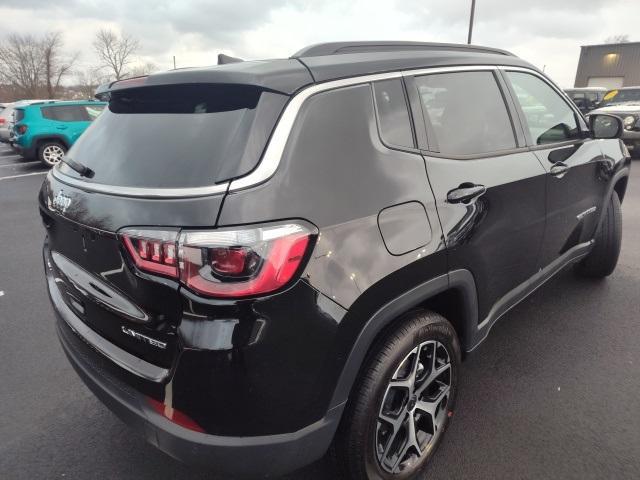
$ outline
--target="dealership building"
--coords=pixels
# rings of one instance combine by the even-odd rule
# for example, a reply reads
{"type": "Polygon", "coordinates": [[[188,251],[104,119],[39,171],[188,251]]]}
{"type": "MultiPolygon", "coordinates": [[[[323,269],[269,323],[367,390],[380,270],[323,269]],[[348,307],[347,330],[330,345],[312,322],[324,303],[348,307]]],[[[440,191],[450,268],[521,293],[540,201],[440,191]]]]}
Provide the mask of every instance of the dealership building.
{"type": "Polygon", "coordinates": [[[630,42],[625,43],[582,46],[574,87],[604,87],[610,89],[631,86],[640,86],[640,42],[630,42]]]}

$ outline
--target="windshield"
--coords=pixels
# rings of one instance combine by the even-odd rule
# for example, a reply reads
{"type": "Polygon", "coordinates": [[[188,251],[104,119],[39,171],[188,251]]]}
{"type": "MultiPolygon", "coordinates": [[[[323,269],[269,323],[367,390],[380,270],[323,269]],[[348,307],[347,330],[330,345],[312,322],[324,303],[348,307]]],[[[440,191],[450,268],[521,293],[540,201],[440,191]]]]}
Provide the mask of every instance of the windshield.
{"type": "Polygon", "coordinates": [[[602,105],[603,106],[615,105],[625,103],[635,103],[640,104],[640,88],[637,89],[611,90],[604,97],[602,105]]]}
{"type": "MultiPolygon", "coordinates": [[[[68,153],[68,157],[95,171],[90,182],[118,186],[152,188],[184,188],[210,186],[247,173],[255,167],[273,127],[287,97],[245,85],[201,85],[195,84],[148,87],[112,92],[108,106],[80,138],[68,153]]],[[[75,177],[79,174],[62,163],[59,168],[64,174],[75,177]]]]}

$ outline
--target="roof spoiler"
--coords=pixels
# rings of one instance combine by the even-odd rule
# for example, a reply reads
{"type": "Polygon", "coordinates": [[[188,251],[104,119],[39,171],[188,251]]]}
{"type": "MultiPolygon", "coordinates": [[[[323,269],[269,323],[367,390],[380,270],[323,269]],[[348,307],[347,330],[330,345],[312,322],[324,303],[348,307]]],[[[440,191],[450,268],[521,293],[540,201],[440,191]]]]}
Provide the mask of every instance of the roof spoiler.
{"type": "Polygon", "coordinates": [[[148,75],[133,77],[115,81],[103,84],[97,87],[94,97],[99,100],[108,101],[108,94],[110,91],[129,88],[133,88],[143,86],[146,82],[148,75]]]}
{"type": "Polygon", "coordinates": [[[235,63],[239,63],[245,61],[242,59],[230,56],[221,53],[219,54],[218,55],[218,65],[221,65],[235,63]]]}

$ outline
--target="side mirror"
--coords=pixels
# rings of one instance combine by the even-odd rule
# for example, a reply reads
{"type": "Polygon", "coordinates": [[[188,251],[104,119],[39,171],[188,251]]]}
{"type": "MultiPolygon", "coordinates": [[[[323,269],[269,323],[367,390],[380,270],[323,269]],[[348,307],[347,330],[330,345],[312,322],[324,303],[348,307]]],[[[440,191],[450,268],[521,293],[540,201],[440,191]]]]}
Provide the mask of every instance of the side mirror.
{"type": "Polygon", "coordinates": [[[599,139],[607,139],[620,138],[623,131],[623,124],[621,119],[617,116],[605,114],[593,114],[588,116],[590,129],[592,138],[599,139]]]}

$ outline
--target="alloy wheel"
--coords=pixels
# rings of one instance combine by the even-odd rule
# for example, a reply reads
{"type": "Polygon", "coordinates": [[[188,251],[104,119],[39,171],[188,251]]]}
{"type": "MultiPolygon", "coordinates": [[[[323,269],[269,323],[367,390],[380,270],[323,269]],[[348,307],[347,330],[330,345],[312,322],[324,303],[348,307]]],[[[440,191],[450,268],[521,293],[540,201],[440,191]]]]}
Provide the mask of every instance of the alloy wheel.
{"type": "Polygon", "coordinates": [[[47,164],[51,165],[55,165],[61,161],[63,157],[65,152],[59,145],[48,145],[43,149],[42,154],[43,158],[47,164]]]}
{"type": "Polygon", "coordinates": [[[393,474],[401,473],[416,464],[422,456],[428,453],[441,433],[448,415],[447,405],[449,401],[452,378],[451,356],[445,346],[437,341],[427,341],[412,350],[400,363],[386,389],[376,422],[375,447],[380,466],[387,472],[393,474]]]}

